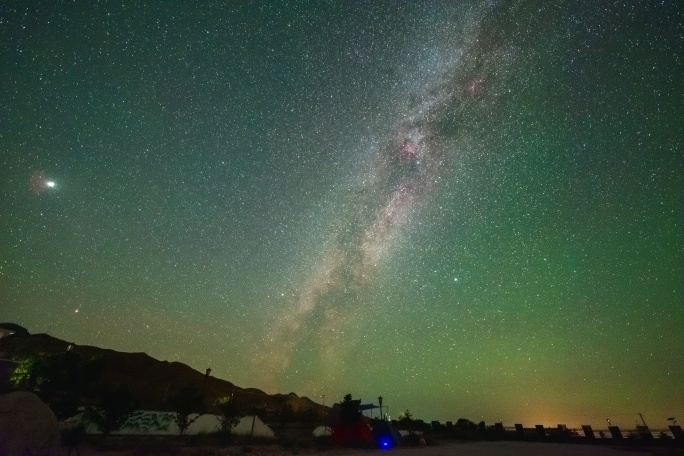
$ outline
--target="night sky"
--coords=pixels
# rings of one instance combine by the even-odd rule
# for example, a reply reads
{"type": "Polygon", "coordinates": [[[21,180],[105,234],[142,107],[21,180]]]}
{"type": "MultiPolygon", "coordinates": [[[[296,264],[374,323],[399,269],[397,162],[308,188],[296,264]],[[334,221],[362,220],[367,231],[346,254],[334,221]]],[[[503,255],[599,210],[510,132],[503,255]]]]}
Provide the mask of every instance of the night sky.
{"type": "Polygon", "coordinates": [[[418,418],[577,426],[581,424],[634,426],[640,411],[652,427],[664,427],[673,415],[684,423],[684,326],[682,253],[684,116],[684,18],[678,1],[586,1],[382,2],[340,1],[321,2],[13,1],[0,5],[0,318],[70,341],[180,361],[241,386],[283,393],[293,391],[329,405],[347,393],[370,402],[382,394],[392,417],[407,408],[418,418]]]}

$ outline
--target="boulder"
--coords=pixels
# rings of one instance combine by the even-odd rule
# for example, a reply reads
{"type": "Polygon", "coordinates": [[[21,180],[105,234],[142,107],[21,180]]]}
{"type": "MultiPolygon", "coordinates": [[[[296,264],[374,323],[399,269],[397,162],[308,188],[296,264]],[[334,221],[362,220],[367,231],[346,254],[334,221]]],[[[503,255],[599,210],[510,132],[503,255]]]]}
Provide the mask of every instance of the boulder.
{"type": "Polygon", "coordinates": [[[52,410],[33,393],[21,391],[0,395],[0,456],[20,456],[28,454],[39,456],[57,456],[60,452],[60,438],[59,423],[52,410]]]}

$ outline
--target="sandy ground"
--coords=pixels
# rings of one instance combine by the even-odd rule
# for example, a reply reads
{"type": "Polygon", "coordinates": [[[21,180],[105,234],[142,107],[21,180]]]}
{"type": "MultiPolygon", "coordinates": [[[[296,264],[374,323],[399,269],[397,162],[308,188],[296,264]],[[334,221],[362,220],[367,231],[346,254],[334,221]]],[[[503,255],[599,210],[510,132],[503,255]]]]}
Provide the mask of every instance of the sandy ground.
{"type": "MultiPolygon", "coordinates": [[[[469,442],[465,443],[452,443],[422,448],[398,448],[384,451],[378,450],[346,450],[342,449],[322,450],[287,450],[275,445],[235,446],[222,448],[212,447],[189,447],[181,448],[173,446],[144,446],[133,449],[114,449],[103,452],[84,444],[78,448],[80,456],[104,455],[109,456],[124,456],[133,455],[138,456],[155,455],[178,456],[313,456],[365,456],[386,453],[398,456],[578,456],[645,456],[653,454],[671,454],[657,452],[620,449],[591,445],[560,444],[552,443],[494,442],[469,442]]],[[[63,449],[62,454],[66,456],[68,449],[63,449]]],[[[77,455],[74,450],[71,455],[77,455]]]]}

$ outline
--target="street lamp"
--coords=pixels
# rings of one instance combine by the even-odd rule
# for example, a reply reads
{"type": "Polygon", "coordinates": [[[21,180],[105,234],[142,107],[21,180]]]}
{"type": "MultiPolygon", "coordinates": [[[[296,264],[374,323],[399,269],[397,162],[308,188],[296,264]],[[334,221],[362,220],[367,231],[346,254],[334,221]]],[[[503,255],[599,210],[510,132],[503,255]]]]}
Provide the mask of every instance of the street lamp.
{"type": "Polygon", "coordinates": [[[209,377],[211,370],[211,368],[207,368],[205,377],[202,389],[202,392],[205,393],[206,391],[206,387],[207,381],[209,377]]]}
{"type": "MultiPolygon", "coordinates": [[[[328,432],[328,423],[324,421],[324,434],[327,438],[328,432]]],[[[325,394],[319,396],[322,398],[322,404],[324,408],[325,406],[325,394]]]]}
{"type": "Polygon", "coordinates": [[[381,396],[379,396],[378,399],[380,411],[380,418],[383,419],[384,419],[382,409],[383,397],[381,396]]]}

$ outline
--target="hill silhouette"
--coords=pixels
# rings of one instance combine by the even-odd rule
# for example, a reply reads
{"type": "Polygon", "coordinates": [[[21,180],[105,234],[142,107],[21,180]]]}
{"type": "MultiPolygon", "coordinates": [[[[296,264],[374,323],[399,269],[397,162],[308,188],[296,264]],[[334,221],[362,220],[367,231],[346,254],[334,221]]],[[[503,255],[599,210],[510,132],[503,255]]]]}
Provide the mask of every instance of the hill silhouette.
{"type": "Polygon", "coordinates": [[[46,334],[16,334],[0,338],[0,359],[20,360],[32,357],[69,354],[84,365],[88,363],[98,365],[98,377],[91,391],[82,391],[79,398],[82,403],[86,404],[94,398],[125,386],[137,400],[141,409],[156,410],[170,410],[168,400],[178,393],[186,385],[191,384],[205,393],[205,404],[211,405],[220,397],[230,396],[246,411],[258,409],[263,414],[273,418],[285,415],[305,415],[310,418],[326,416],[329,409],[305,397],[300,397],[294,393],[270,395],[256,388],[241,388],[230,382],[198,372],[187,365],[179,362],[160,361],[143,352],[129,353],[85,345],[76,345],[46,334]]]}

